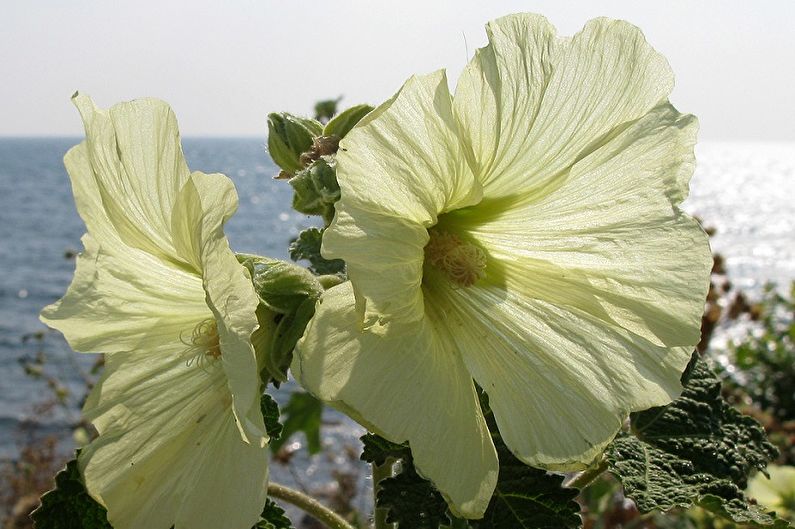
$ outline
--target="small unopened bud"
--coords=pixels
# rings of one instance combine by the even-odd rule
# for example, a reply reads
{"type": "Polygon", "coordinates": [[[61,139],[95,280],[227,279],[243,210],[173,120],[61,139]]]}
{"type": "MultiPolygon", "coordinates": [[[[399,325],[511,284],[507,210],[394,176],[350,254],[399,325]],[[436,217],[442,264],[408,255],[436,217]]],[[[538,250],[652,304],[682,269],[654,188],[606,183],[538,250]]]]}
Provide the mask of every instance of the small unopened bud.
{"type": "Polygon", "coordinates": [[[314,120],[302,118],[286,113],[273,113],[268,115],[268,150],[274,162],[285,172],[291,174],[303,168],[306,164],[301,162],[301,155],[311,149],[315,138],[322,134],[322,125],[314,120]]]}

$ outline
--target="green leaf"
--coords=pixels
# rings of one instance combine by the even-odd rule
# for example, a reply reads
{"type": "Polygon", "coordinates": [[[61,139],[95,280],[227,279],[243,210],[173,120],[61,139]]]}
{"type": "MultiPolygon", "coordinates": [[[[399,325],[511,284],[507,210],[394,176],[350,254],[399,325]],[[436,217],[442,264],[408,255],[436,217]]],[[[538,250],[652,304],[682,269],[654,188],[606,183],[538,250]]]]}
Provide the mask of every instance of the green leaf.
{"type": "Polygon", "coordinates": [[[90,497],[85,488],[80,477],[77,460],[73,459],[67,463],[66,467],[55,476],[55,488],[41,496],[41,505],[31,515],[36,529],[112,529],[108,522],[106,509],[90,497]]]}
{"type": "Polygon", "coordinates": [[[267,433],[270,439],[269,442],[273,443],[280,438],[283,430],[283,425],[279,422],[280,416],[280,412],[278,404],[271,396],[264,392],[261,397],[261,409],[267,433]]]}
{"type": "Polygon", "coordinates": [[[291,522],[287,517],[284,510],[277,504],[269,499],[267,499],[264,509],[261,515],[261,519],[253,529],[294,529],[291,522]]]}
{"type": "Polygon", "coordinates": [[[300,159],[301,155],[312,147],[314,137],[319,136],[322,132],[322,125],[317,121],[300,117],[287,113],[270,113],[268,117],[268,150],[275,164],[286,172],[291,174],[302,169],[304,165],[300,159]]]}
{"type": "Polygon", "coordinates": [[[403,459],[401,472],[395,476],[382,480],[379,485],[379,490],[377,494],[377,507],[388,508],[387,522],[397,524],[397,529],[438,529],[440,525],[449,523],[448,507],[440,493],[435,489],[431,483],[418,475],[410,459],[403,459]]]}
{"type": "Polygon", "coordinates": [[[296,392],[291,395],[289,402],[282,410],[283,421],[283,429],[282,436],[270,445],[272,451],[277,452],[294,433],[303,432],[307,441],[307,448],[310,454],[316,454],[321,450],[320,435],[320,428],[322,417],[323,403],[308,393],[302,392],[296,392]]]}
{"type": "Polygon", "coordinates": [[[579,514],[579,504],[574,500],[580,492],[576,489],[562,487],[563,476],[550,474],[542,470],[529,467],[514,456],[500,438],[498,433],[494,431],[493,436],[500,463],[498,482],[493,496],[483,519],[470,521],[470,526],[475,529],[560,529],[579,528],[582,524],[579,514]]]}
{"type": "Polygon", "coordinates": [[[366,115],[375,108],[365,104],[361,104],[349,108],[339,114],[328,122],[323,129],[323,136],[336,136],[341,139],[366,115]]]}
{"type": "Polygon", "coordinates": [[[310,262],[310,270],[317,275],[335,274],[343,273],[345,266],[344,261],[339,259],[328,260],[322,257],[320,252],[321,248],[323,230],[316,228],[310,228],[302,231],[297,238],[290,245],[289,249],[290,257],[294,260],[306,260],[310,262]]]}
{"type": "Polygon", "coordinates": [[[411,454],[408,444],[399,444],[393,443],[373,433],[368,433],[360,438],[363,444],[363,451],[360,457],[361,460],[380,466],[384,464],[387,459],[391,458],[395,459],[410,458],[411,454]]]}
{"type": "Polygon", "coordinates": [[[755,420],[741,414],[721,398],[719,381],[696,353],[683,377],[684,390],[681,396],[669,405],[631,415],[631,424],[636,437],[624,435],[616,439],[607,450],[610,471],[622,482],[626,496],[634,500],[639,510],[645,512],[698,505],[714,513],[739,523],[749,523],[758,527],[787,527],[786,523],[749,502],[743,492],[750,472],[764,469],[768,461],[776,457],[776,449],[767,439],[763,429],[755,420]]]}

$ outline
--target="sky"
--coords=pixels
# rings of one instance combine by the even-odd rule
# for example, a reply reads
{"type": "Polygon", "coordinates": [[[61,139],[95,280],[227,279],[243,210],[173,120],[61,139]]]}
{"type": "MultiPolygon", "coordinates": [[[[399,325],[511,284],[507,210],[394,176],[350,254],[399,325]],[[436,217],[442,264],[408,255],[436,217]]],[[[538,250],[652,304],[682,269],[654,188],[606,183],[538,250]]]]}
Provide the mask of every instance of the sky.
{"type": "Polygon", "coordinates": [[[342,105],[377,104],[391,96],[409,76],[446,67],[452,84],[476,48],[487,43],[483,24],[504,14],[525,11],[546,15],[562,35],[572,35],[589,19],[601,15],[628,20],[641,28],[652,45],[669,59],[678,80],[670,101],[681,110],[700,117],[702,139],[718,140],[795,141],[795,0],[717,1],[669,0],[655,2],[636,0],[595,1],[371,0],[142,0],[128,1],[86,0],[0,0],[0,136],[82,136],[82,126],[68,98],[77,89],[92,96],[101,107],[146,95],[168,100],[177,114],[183,136],[266,136],[266,113],[278,110],[310,115],[315,100],[344,95],[342,105]]]}

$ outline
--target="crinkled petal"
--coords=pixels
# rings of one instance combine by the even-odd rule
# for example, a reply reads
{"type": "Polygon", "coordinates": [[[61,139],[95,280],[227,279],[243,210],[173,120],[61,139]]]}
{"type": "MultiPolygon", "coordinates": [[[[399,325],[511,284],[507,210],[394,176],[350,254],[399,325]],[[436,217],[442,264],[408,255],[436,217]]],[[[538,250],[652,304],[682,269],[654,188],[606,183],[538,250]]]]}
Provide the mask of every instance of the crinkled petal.
{"type": "Polygon", "coordinates": [[[201,272],[207,305],[215,318],[220,341],[223,364],[234,401],[234,409],[243,437],[255,444],[264,444],[267,439],[260,407],[260,385],[255,352],[250,340],[252,332],[257,328],[256,309],[259,301],[247,271],[237,260],[223,231],[224,222],[237,210],[238,198],[232,181],[223,175],[194,172],[179,193],[173,209],[172,221],[175,245],[181,257],[194,264],[201,272]]]}
{"type": "Polygon", "coordinates": [[[409,441],[416,466],[420,473],[432,481],[448,500],[456,513],[471,519],[483,516],[496,484],[498,465],[495,450],[482,414],[472,380],[452,345],[450,336],[434,329],[445,329],[432,322],[432,311],[423,321],[407,324],[374,325],[364,332],[354,308],[353,291],[348,282],[324,292],[316,312],[298,346],[292,368],[297,380],[318,397],[352,410],[359,420],[393,442],[409,441]]]}
{"type": "Polygon", "coordinates": [[[670,105],[661,105],[576,164],[558,188],[543,197],[514,203],[496,212],[486,212],[482,218],[452,220],[450,225],[467,231],[489,252],[492,279],[502,281],[505,289],[565,307],[585,310],[610,325],[619,326],[661,346],[695,346],[700,337],[700,324],[712,261],[708,240],[698,223],[678,209],[677,205],[687,193],[687,184],[694,167],[693,152],[697,124],[694,118],[677,113],[670,105]]]}
{"type": "Polygon", "coordinates": [[[600,146],[614,130],[639,118],[668,96],[673,86],[673,75],[665,59],[646,42],[640,30],[625,22],[598,18],[588,22],[582,31],[570,39],[556,38],[554,29],[542,16],[519,14],[501,18],[488,24],[489,45],[478,52],[459,80],[454,103],[459,122],[469,144],[468,155],[484,188],[484,198],[498,198],[535,193],[564,175],[576,161],[600,146]]]}
{"type": "Polygon", "coordinates": [[[84,411],[100,433],[99,437],[81,451],[79,460],[88,491],[107,508],[110,523],[117,529],[216,529],[220,527],[252,527],[258,518],[266,497],[268,451],[266,447],[248,444],[241,440],[231,408],[232,399],[221,364],[208,358],[199,365],[188,365],[186,357],[177,349],[162,348],[145,353],[108,355],[103,378],[89,396],[84,411]]]}
{"type": "Polygon", "coordinates": [[[98,109],[89,97],[77,94],[72,98],[83,119],[87,138],[81,151],[72,157],[80,158],[80,175],[71,175],[78,209],[89,230],[103,247],[120,242],[127,246],[143,250],[166,261],[176,258],[171,238],[171,209],[179,191],[190,175],[182,153],[176,119],[171,109],[165,102],[153,99],[142,99],[118,104],[107,110],[98,109]]]}
{"type": "Polygon", "coordinates": [[[555,470],[578,470],[591,463],[604,449],[618,431],[629,412],[667,403],[681,392],[680,375],[689,361],[691,349],[660,347],[626,331],[607,326],[597,318],[583,311],[565,310],[540,300],[520,297],[520,293],[506,292],[496,286],[485,285],[457,290],[435,290],[428,302],[444,308],[447,323],[469,371],[488,396],[500,432],[508,447],[526,463],[555,470]]]}
{"type": "Polygon", "coordinates": [[[86,234],[82,239],[85,249],[78,257],[75,275],[64,297],[43,310],[40,317],[45,324],[62,332],[70,345],[75,351],[110,353],[154,348],[164,343],[178,343],[183,334],[189,335],[196,323],[212,316],[205,302],[200,277],[166,265],[160,260],[145,252],[129,248],[126,254],[106,254],[91,234],[86,234]]]}
{"type": "Polygon", "coordinates": [[[354,280],[360,315],[366,319],[375,314],[385,319],[419,320],[423,313],[422,296],[419,289],[423,257],[422,248],[427,242],[426,228],[435,224],[440,213],[478,203],[481,191],[464,158],[452,112],[451,99],[444,71],[439,71],[428,75],[412,77],[394,97],[366,116],[343,140],[337,158],[337,174],[341,190],[341,200],[336,204],[337,215],[324,236],[323,256],[345,259],[349,276],[354,280]]]}

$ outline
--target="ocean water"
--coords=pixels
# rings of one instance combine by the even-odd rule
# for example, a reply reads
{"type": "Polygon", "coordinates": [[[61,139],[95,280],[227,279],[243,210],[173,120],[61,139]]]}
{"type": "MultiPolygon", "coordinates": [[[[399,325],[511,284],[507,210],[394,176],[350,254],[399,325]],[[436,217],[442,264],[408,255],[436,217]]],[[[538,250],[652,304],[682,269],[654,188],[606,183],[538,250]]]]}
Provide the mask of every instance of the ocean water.
{"type": "MultiPolygon", "coordinates": [[[[81,372],[91,368],[91,356],[72,353],[59,333],[47,331],[36,317],[41,308],[62,296],[72,277],[75,261],[64,256],[79,250],[84,227],[75,210],[68,178],[62,164],[62,156],[79,138],[0,139],[0,359],[0,459],[14,457],[22,421],[30,420],[40,423],[45,430],[60,431],[79,417],[78,397],[84,388],[81,372]],[[33,408],[49,396],[45,384],[25,376],[18,359],[33,356],[44,350],[48,359],[48,372],[57,375],[73,393],[68,408],[43,412],[33,408]]],[[[712,245],[726,257],[730,277],[737,286],[757,291],[766,280],[784,284],[795,278],[795,144],[707,143],[698,146],[698,167],[685,208],[718,230],[712,245]]],[[[233,178],[240,196],[239,212],[229,221],[226,231],[234,250],[287,258],[287,243],[302,229],[314,224],[314,220],[290,210],[291,190],[287,183],[270,178],[277,171],[265,152],[263,139],[184,139],[184,151],[192,170],[223,173],[233,178]]],[[[307,481],[330,479],[331,467],[356,468],[343,448],[354,445],[360,430],[339,415],[330,414],[324,432],[330,434],[326,441],[339,449],[327,455],[297,461],[307,481]]],[[[276,467],[273,475],[284,482],[296,484],[294,475],[276,467]]],[[[289,387],[278,398],[284,400],[289,387]]]]}

